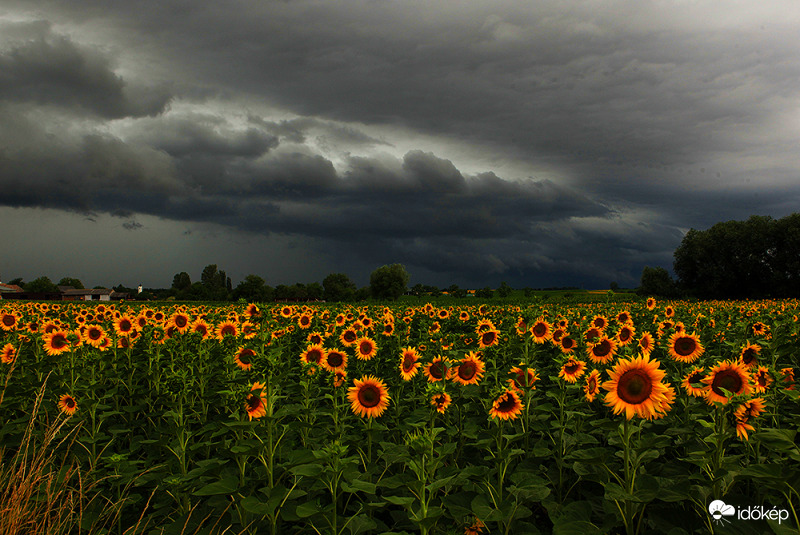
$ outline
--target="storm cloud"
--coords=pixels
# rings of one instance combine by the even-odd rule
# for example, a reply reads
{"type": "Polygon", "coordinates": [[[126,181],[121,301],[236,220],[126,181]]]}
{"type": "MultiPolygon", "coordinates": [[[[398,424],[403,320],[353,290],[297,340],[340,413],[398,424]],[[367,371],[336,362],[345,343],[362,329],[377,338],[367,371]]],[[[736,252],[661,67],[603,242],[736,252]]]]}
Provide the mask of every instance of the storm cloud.
{"type": "MultiPolygon", "coordinates": [[[[47,209],[66,214],[127,214],[117,226],[121,243],[163,220],[177,251],[193,242],[193,227],[236,240],[275,240],[316,260],[311,275],[320,280],[329,272],[346,271],[358,279],[383,263],[402,262],[425,283],[485,286],[504,280],[517,286],[636,284],[645,265],[670,267],[672,252],[687,230],[756,214],[783,217],[800,205],[798,142],[800,131],[800,16],[788,0],[721,6],[713,2],[645,3],[619,0],[598,6],[575,2],[346,2],[119,3],[12,0],[0,7],[0,205],[25,210],[47,209]]],[[[238,277],[261,271],[256,259],[238,261],[236,256],[210,259],[238,277]]],[[[3,272],[34,278],[36,266],[4,259],[3,272]]],[[[150,286],[167,286],[175,269],[172,264],[151,276],[150,286]]],[[[296,270],[273,268],[271,283],[291,283],[296,270]]],[[[108,256],[115,284],[126,269],[108,256]]]]}

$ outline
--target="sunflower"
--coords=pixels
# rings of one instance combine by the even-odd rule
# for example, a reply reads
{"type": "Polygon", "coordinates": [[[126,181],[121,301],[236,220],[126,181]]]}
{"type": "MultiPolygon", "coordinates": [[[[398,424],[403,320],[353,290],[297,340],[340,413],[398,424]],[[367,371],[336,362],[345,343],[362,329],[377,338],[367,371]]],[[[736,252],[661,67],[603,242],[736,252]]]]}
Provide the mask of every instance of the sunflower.
{"type": "Polygon", "coordinates": [[[543,319],[539,317],[534,323],[531,327],[530,330],[531,335],[535,343],[541,344],[550,339],[551,335],[551,325],[543,319]]]}
{"type": "Polygon", "coordinates": [[[600,373],[596,368],[587,375],[583,389],[585,394],[585,397],[588,402],[592,402],[597,395],[599,394],[600,390],[600,373]]]}
{"type": "Polygon", "coordinates": [[[697,360],[704,352],[704,348],[701,344],[698,336],[694,333],[690,334],[682,332],[675,332],[670,337],[668,342],[669,352],[670,356],[675,360],[684,363],[691,363],[697,360]]]}
{"type": "Polygon", "coordinates": [[[753,324],[752,329],[754,335],[758,336],[762,336],[767,334],[769,327],[760,321],[753,324]]]}
{"type": "Polygon", "coordinates": [[[519,415],[524,410],[524,406],[517,393],[512,390],[506,390],[495,399],[489,412],[491,419],[512,420],[516,419],[519,415]]]}
{"type": "Polygon", "coordinates": [[[479,348],[484,348],[493,346],[499,344],[499,331],[495,329],[490,329],[480,333],[479,338],[479,348]]]}
{"type": "Polygon", "coordinates": [[[334,387],[337,388],[341,387],[345,381],[347,376],[347,372],[343,369],[337,369],[334,373],[334,387]]]}
{"type": "Polygon", "coordinates": [[[760,394],[766,392],[766,391],[772,383],[773,379],[768,368],[764,366],[758,366],[757,370],[752,377],[754,381],[754,390],[756,394],[760,394]]]}
{"type": "Polygon", "coordinates": [[[284,318],[290,318],[294,313],[294,308],[291,306],[282,306],[279,312],[280,316],[284,318]]]}
{"type": "Polygon", "coordinates": [[[169,319],[170,323],[174,325],[177,331],[182,334],[186,333],[190,329],[191,325],[190,319],[188,315],[182,312],[177,312],[169,319]]]}
{"type": "Polygon", "coordinates": [[[539,379],[535,369],[531,368],[527,368],[523,369],[519,367],[512,367],[508,374],[513,375],[512,379],[508,379],[510,387],[522,395],[526,389],[536,389],[535,384],[539,379]]]}
{"type": "Polygon", "coordinates": [[[358,339],[358,335],[357,331],[353,328],[349,327],[342,332],[339,339],[343,345],[348,346],[352,346],[358,339]]]}
{"type": "Polygon", "coordinates": [[[488,319],[480,319],[477,324],[475,330],[476,334],[480,335],[482,333],[486,331],[495,329],[493,323],[488,319]]]}
{"type": "Polygon", "coordinates": [[[3,347],[0,353],[0,361],[4,364],[11,364],[15,360],[17,351],[13,344],[7,342],[3,347]]]}
{"type": "Polygon", "coordinates": [[[758,358],[761,350],[761,346],[757,344],[751,344],[748,342],[746,346],[741,350],[740,355],[740,360],[745,366],[748,370],[757,366],[758,364],[758,358]]]}
{"type": "Polygon", "coordinates": [[[134,324],[133,319],[126,315],[121,315],[115,319],[113,323],[114,329],[118,337],[125,336],[129,334],[134,328],[134,324]]]}
{"type": "Polygon", "coordinates": [[[59,397],[59,401],[57,405],[60,411],[68,416],[70,416],[74,414],[78,408],[78,406],[75,400],[70,394],[65,394],[59,397]]]}
{"type": "Polygon", "coordinates": [[[371,360],[377,353],[378,347],[374,340],[368,337],[362,337],[355,341],[355,353],[357,358],[361,360],[371,360]]]}
{"type": "Polygon", "coordinates": [[[586,349],[589,359],[596,364],[605,364],[611,362],[616,354],[617,346],[615,342],[606,336],[602,336],[597,342],[589,345],[586,349]]]}
{"type": "Polygon", "coordinates": [[[470,316],[468,312],[466,311],[461,311],[459,315],[459,320],[463,322],[465,322],[469,320],[470,318],[470,316]]]}
{"type": "Polygon", "coordinates": [[[631,313],[626,310],[622,310],[624,311],[619,312],[616,317],[617,322],[621,324],[627,324],[632,323],[632,319],[630,314],[631,313]]]}
{"type": "Polygon", "coordinates": [[[790,390],[790,391],[795,389],[794,381],[795,381],[794,371],[794,367],[787,367],[780,370],[782,378],[781,380],[784,385],[785,390],[790,390]]]}
{"type": "Polygon", "coordinates": [[[696,397],[704,397],[708,389],[708,386],[700,386],[705,376],[705,367],[695,367],[683,378],[682,385],[687,394],[696,397]]]}
{"type": "Polygon", "coordinates": [[[202,339],[207,339],[211,337],[213,329],[211,325],[201,318],[197,318],[190,326],[189,331],[193,333],[197,333],[201,335],[202,339]]]}
{"type": "Polygon", "coordinates": [[[751,418],[755,418],[763,412],[765,408],[764,400],[761,398],[755,398],[745,402],[736,409],[733,414],[736,424],[736,428],[737,436],[743,440],[749,440],[747,432],[754,430],[753,426],[747,423],[751,418]]]}
{"type": "Polygon", "coordinates": [[[447,359],[441,356],[433,359],[431,363],[425,365],[423,370],[427,378],[427,382],[437,382],[447,378],[451,375],[452,371],[449,366],[447,359]]]}
{"type": "Polygon", "coordinates": [[[407,347],[401,350],[401,361],[399,367],[401,372],[401,376],[404,381],[409,381],[418,371],[420,367],[419,356],[415,349],[411,347],[407,347]]]}
{"type": "Polygon", "coordinates": [[[434,406],[439,413],[444,414],[446,410],[450,405],[452,400],[450,395],[445,392],[439,392],[432,395],[430,403],[434,406]]]}
{"type": "Polygon", "coordinates": [[[331,349],[325,353],[325,357],[321,359],[321,364],[328,372],[333,373],[344,370],[347,365],[347,355],[342,351],[335,349],[331,349]]]}
{"type": "Polygon", "coordinates": [[[715,402],[727,403],[729,399],[721,389],[721,387],[735,395],[742,394],[746,396],[750,395],[752,391],[750,384],[750,376],[743,364],[739,362],[730,360],[721,362],[709,370],[708,375],[702,380],[709,388],[706,394],[706,399],[710,406],[715,402]]]}
{"type": "Polygon", "coordinates": [[[237,366],[241,369],[246,371],[252,369],[252,360],[256,355],[255,351],[249,348],[243,347],[239,347],[234,357],[234,361],[237,366]]]}
{"type": "Polygon", "coordinates": [[[623,324],[620,328],[615,337],[617,344],[621,347],[626,345],[633,341],[633,338],[635,334],[635,327],[631,324],[623,324]]]}
{"type": "Polygon", "coordinates": [[[302,329],[307,329],[311,326],[312,320],[312,316],[308,313],[303,313],[298,317],[297,322],[298,326],[302,329]]]}
{"type": "Polygon", "coordinates": [[[673,307],[671,305],[667,305],[664,310],[664,313],[665,317],[669,318],[673,317],[675,312],[673,307]]]}
{"type": "Polygon", "coordinates": [[[68,339],[68,332],[64,330],[56,330],[44,335],[42,338],[44,345],[45,352],[50,356],[55,356],[70,351],[70,343],[68,339]]]}
{"type": "Polygon", "coordinates": [[[604,316],[600,315],[596,315],[590,323],[591,327],[597,328],[602,331],[605,330],[608,325],[608,319],[604,316]]]}
{"type": "Polygon", "coordinates": [[[646,300],[646,308],[651,311],[655,309],[656,304],[656,300],[651,297],[646,300]]]}
{"type": "Polygon", "coordinates": [[[383,381],[373,376],[365,376],[360,379],[354,379],[354,386],[348,389],[348,399],[351,403],[351,407],[354,413],[359,416],[371,418],[381,416],[389,404],[390,398],[388,391],[383,381]]]}
{"type": "Polygon", "coordinates": [[[466,355],[454,369],[453,380],[463,385],[478,384],[484,375],[485,365],[475,352],[471,352],[466,355]]]}
{"type": "Polygon", "coordinates": [[[14,313],[6,311],[2,311],[0,314],[0,327],[5,331],[10,331],[15,330],[17,325],[18,319],[14,313]]]}
{"type": "Polygon", "coordinates": [[[238,329],[236,323],[232,321],[228,320],[224,320],[218,324],[215,330],[215,333],[217,340],[222,341],[224,340],[226,336],[231,336],[236,337],[238,334],[238,329]]]}
{"type": "Polygon", "coordinates": [[[384,336],[392,336],[394,332],[395,327],[393,322],[388,321],[384,323],[384,327],[382,332],[380,333],[384,336]]]}
{"type": "Polygon", "coordinates": [[[300,355],[300,359],[303,364],[312,364],[321,365],[321,364],[325,357],[325,351],[322,345],[315,344],[307,346],[306,350],[300,355]]]}
{"type": "Polygon", "coordinates": [[[649,356],[652,352],[655,346],[654,341],[652,336],[649,332],[645,332],[639,340],[638,345],[639,351],[645,356],[649,356]]]}
{"type": "Polygon", "coordinates": [[[604,401],[612,410],[614,414],[625,413],[628,421],[635,415],[642,418],[651,419],[659,416],[659,412],[664,413],[668,410],[671,400],[669,391],[670,387],[662,382],[666,372],[659,369],[659,361],[651,361],[648,356],[641,356],[630,360],[624,359],[620,361],[608,372],[610,379],[601,385],[607,392],[604,401]]]}
{"type": "Polygon", "coordinates": [[[602,337],[602,331],[595,327],[589,327],[583,334],[583,338],[585,342],[590,343],[596,339],[602,337]]]}
{"type": "Polygon", "coordinates": [[[584,374],[586,362],[578,360],[573,357],[569,357],[567,361],[562,366],[558,376],[568,382],[574,383],[584,374]]]}
{"type": "Polygon", "coordinates": [[[98,347],[102,342],[103,338],[106,336],[105,332],[101,326],[95,324],[87,325],[83,334],[83,338],[84,342],[94,347],[98,347]]]}
{"type": "Polygon", "coordinates": [[[577,346],[577,343],[574,339],[567,335],[565,335],[560,342],[560,349],[563,354],[571,354],[577,346]]]}
{"type": "Polygon", "coordinates": [[[251,388],[251,392],[246,396],[245,405],[249,420],[260,418],[267,414],[266,408],[267,402],[266,394],[264,391],[264,385],[256,381],[251,388]],[[259,391],[261,393],[255,393],[259,391]]]}

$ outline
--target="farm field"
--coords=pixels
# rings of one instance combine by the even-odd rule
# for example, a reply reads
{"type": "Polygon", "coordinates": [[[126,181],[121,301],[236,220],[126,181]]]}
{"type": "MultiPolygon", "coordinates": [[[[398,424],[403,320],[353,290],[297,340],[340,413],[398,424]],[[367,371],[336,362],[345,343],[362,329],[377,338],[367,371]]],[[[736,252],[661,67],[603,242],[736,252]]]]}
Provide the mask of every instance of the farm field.
{"type": "Polygon", "coordinates": [[[1,431],[0,533],[249,533],[598,534],[797,533],[800,510],[800,450],[795,442],[800,420],[798,365],[799,300],[687,302],[646,300],[628,302],[564,303],[546,301],[493,304],[471,300],[440,306],[421,301],[380,304],[98,304],[7,302],[0,304],[1,431]]]}

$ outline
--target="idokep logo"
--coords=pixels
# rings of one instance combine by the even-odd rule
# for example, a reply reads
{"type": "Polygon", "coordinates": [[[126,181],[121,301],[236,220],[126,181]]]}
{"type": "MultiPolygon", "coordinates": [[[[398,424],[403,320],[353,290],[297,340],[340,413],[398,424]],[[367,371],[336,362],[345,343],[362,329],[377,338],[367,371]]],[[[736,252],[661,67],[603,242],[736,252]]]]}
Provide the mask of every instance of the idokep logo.
{"type": "Polygon", "coordinates": [[[729,505],[720,500],[714,500],[709,505],[708,510],[715,523],[719,524],[732,521],[724,517],[729,517],[739,520],[771,520],[776,521],[780,524],[789,518],[789,511],[785,509],[777,509],[777,507],[753,506],[739,507],[738,511],[733,505],[729,505]]]}
{"type": "Polygon", "coordinates": [[[731,521],[723,517],[734,516],[736,511],[734,506],[725,504],[722,500],[714,500],[709,505],[708,510],[715,522],[718,524],[731,521]]]}

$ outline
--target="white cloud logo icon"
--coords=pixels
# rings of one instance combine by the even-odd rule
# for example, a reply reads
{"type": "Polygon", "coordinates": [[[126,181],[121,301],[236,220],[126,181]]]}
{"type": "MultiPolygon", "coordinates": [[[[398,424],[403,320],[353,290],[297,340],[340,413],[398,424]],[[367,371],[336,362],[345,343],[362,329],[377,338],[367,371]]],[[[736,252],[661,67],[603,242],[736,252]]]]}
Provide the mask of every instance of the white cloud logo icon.
{"type": "Polygon", "coordinates": [[[709,513],[714,519],[716,521],[727,520],[722,517],[727,516],[731,516],[735,515],[735,510],[734,506],[725,504],[722,500],[715,500],[710,503],[708,509],[709,513]]]}

